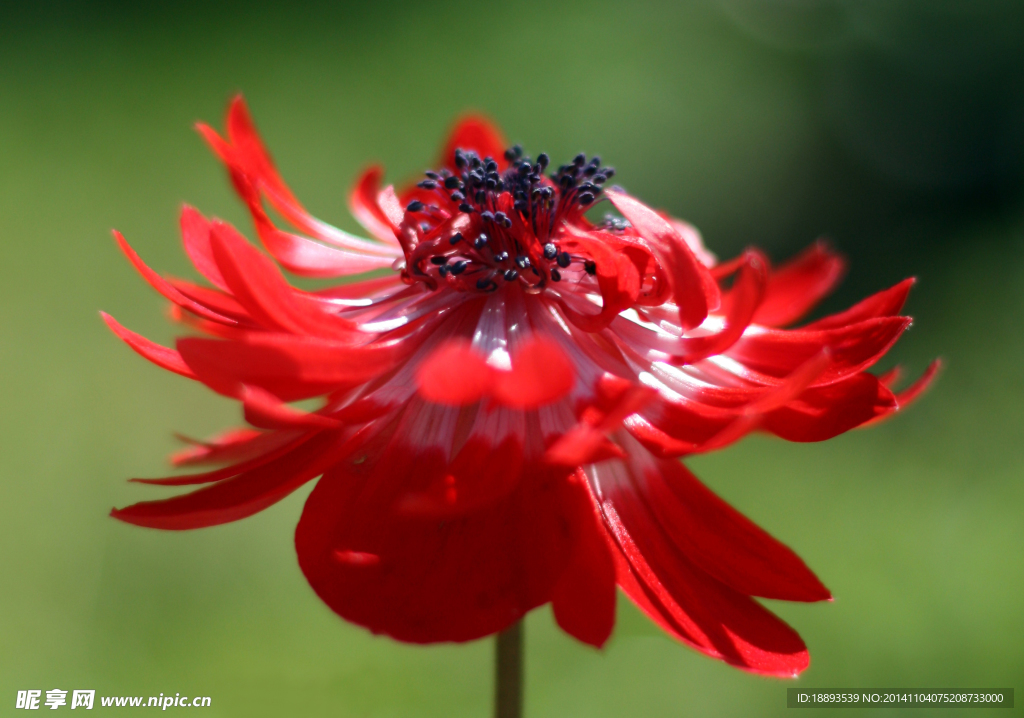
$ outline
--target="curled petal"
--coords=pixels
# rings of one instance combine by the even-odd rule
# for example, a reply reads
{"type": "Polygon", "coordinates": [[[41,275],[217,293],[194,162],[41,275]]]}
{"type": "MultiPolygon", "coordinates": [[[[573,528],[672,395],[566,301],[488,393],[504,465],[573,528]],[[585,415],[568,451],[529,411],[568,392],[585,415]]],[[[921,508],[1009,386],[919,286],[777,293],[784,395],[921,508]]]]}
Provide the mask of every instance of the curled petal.
{"type": "Polygon", "coordinates": [[[176,438],[189,445],[171,455],[170,462],[175,467],[225,462],[239,462],[264,453],[267,441],[277,441],[281,436],[248,428],[239,428],[225,431],[206,441],[194,439],[176,434],[176,438]]]}
{"type": "Polygon", "coordinates": [[[191,379],[197,379],[196,375],[189,367],[177,351],[157,344],[121,326],[112,316],[100,311],[101,318],[114,333],[140,355],[152,362],[158,366],[191,379]]]}
{"type": "Polygon", "coordinates": [[[657,396],[657,391],[649,387],[631,382],[611,375],[605,375],[599,380],[596,390],[598,398],[594,404],[585,408],[577,425],[562,435],[545,453],[545,460],[555,465],[568,466],[579,466],[622,455],[622,450],[608,441],[607,435],[621,426],[626,417],[638,411],[657,396]]]}
{"type": "Polygon", "coordinates": [[[243,385],[240,398],[243,404],[246,421],[254,426],[265,429],[309,429],[340,428],[340,423],[336,418],[297,410],[284,403],[268,392],[257,387],[243,385]]]}
{"type": "Polygon", "coordinates": [[[873,375],[862,372],[841,381],[822,386],[811,387],[784,406],[767,413],[762,421],[763,428],[784,439],[797,442],[812,442],[826,440],[895,410],[898,405],[892,393],[873,375]]]}
{"type": "Polygon", "coordinates": [[[391,219],[382,207],[379,198],[381,180],[383,176],[383,169],[378,166],[372,166],[363,172],[349,196],[349,207],[356,220],[373,236],[383,242],[394,244],[396,240],[395,233],[397,225],[392,223],[391,219]]]}
{"type": "Polygon", "coordinates": [[[167,280],[162,277],[146,265],[128,243],[120,232],[114,229],[113,234],[121,250],[133,265],[152,287],[169,300],[195,314],[211,321],[230,325],[235,324],[234,320],[221,315],[194,301],[181,293],[167,280]]]}
{"type": "Polygon", "coordinates": [[[880,317],[845,326],[827,329],[783,330],[768,329],[754,333],[746,333],[726,354],[744,366],[769,377],[783,378],[824,348],[830,349],[830,366],[818,380],[822,384],[839,381],[874,364],[895,342],[912,321],[907,317],[880,317]]]}
{"type": "Polygon", "coordinates": [[[718,306],[720,299],[718,286],[706,267],[696,257],[676,228],[651,209],[622,192],[608,191],[608,196],[614,205],[650,244],[662,266],[666,269],[683,329],[689,330],[699,326],[708,316],[709,309],[718,306]]]}
{"type": "MultiPolygon", "coordinates": [[[[321,278],[327,278],[352,275],[391,266],[395,258],[393,254],[371,254],[330,246],[281,230],[274,226],[260,204],[259,197],[252,192],[247,192],[246,197],[255,221],[259,237],[270,254],[286,269],[302,276],[321,278]]],[[[237,184],[244,185],[241,179],[237,184]]]]}
{"type": "Polygon", "coordinates": [[[585,253],[594,262],[598,285],[602,298],[601,312],[594,314],[588,314],[578,311],[560,299],[561,310],[573,324],[586,332],[596,332],[605,328],[623,311],[631,306],[636,301],[640,291],[641,278],[636,266],[635,255],[615,246],[614,239],[607,235],[603,237],[592,237],[580,232],[571,231],[562,245],[567,251],[585,253]]]}
{"type": "Polygon", "coordinates": [[[323,471],[335,461],[340,447],[344,445],[335,433],[324,433],[302,444],[288,453],[249,471],[181,496],[158,501],[141,502],[122,509],[112,509],[111,516],[127,523],[166,530],[184,530],[211,526],[238,520],[258,512],[277,502],[323,471]]]}
{"type": "MultiPolygon", "coordinates": [[[[320,240],[347,248],[372,252],[381,250],[380,245],[352,235],[317,219],[309,214],[284,183],[256,130],[243,98],[239,95],[232,102],[229,109],[227,123],[228,140],[223,139],[214,129],[200,122],[196,128],[218,156],[229,168],[235,181],[243,177],[265,194],[273,206],[291,223],[300,230],[320,240]]],[[[246,188],[236,185],[243,196],[246,188]]]]}
{"type": "MultiPolygon", "coordinates": [[[[864,422],[861,427],[870,426],[885,420],[897,411],[904,409],[919,398],[931,385],[941,371],[943,364],[942,359],[937,359],[932,362],[921,376],[907,388],[895,395],[895,405],[891,410],[876,416],[864,422]]],[[[879,381],[888,388],[898,379],[898,370],[891,371],[892,377],[879,377],[879,381]]]]}
{"type": "Polygon", "coordinates": [[[845,311],[826,317],[802,327],[803,330],[827,330],[855,324],[870,319],[897,316],[903,307],[911,289],[917,280],[909,278],[890,288],[877,293],[863,300],[845,311]]]}
{"type": "Polygon", "coordinates": [[[254,318],[266,327],[296,334],[306,334],[337,339],[351,334],[351,323],[327,312],[314,300],[307,298],[290,286],[273,263],[250,244],[229,225],[215,221],[212,226],[211,237],[214,258],[232,294],[254,318]]]}
{"type": "Polygon", "coordinates": [[[738,341],[752,321],[764,295],[767,272],[767,263],[759,252],[749,251],[745,255],[745,261],[740,267],[740,275],[736,280],[734,287],[728,296],[728,311],[725,317],[725,324],[721,331],[705,336],[680,338],[679,343],[680,356],[673,357],[674,361],[685,363],[694,363],[713,355],[723,353],[738,341]]]}
{"type": "Polygon", "coordinates": [[[826,242],[819,241],[793,259],[771,272],[763,301],[759,307],[753,321],[764,326],[784,326],[799,320],[823,298],[828,295],[844,275],[846,264],[842,257],[832,251],[826,242]]]}

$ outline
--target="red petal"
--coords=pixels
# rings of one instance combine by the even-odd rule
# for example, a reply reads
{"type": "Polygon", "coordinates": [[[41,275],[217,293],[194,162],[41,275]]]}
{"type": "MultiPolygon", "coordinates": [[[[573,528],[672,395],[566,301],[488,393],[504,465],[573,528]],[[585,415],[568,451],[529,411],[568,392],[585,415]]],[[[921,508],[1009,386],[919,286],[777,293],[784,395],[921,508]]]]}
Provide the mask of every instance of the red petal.
{"type": "Polygon", "coordinates": [[[900,409],[904,408],[914,401],[930,387],[931,383],[935,380],[942,368],[943,364],[942,359],[935,359],[928,367],[922,376],[909,387],[896,395],[897,401],[900,409]]]}
{"type": "Polygon", "coordinates": [[[829,294],[845,273],[845,262],[842,257],[832,251],[825,242],[819,241],[797,256],[770,274],[764,299],[754,318],[754,323],[766,326],[783,326],[797,321],[809,311],[825,296],[829,294]]]}
{"type": "Polygon", "coordinates": [[[166,369],[191,379],[198,378],[188,366],[177,351],[157,344],[121,326],[112,316],[100,311],[101,318],[114,333],[140,355],[162,368],[166,369]]]}
{"type": "Polygon", "coordinates": [[[825,317],[802,328],[804,330],[823,330],[846,326],[873,318],[894,316],[898,315],[906,301],[910,291],[916,280],[909,278],[890,288],[877,293],[867,298],[845,311],[825,317]]]}
{"type": "MultiPolygon", "coordinates": [[[[921,377],[910,386],[895,396],[896,406],[890,410],[859,425],[863,427],[873,425],[884,420],[896,412],[905,408],[915,401],[918,397],[928,389],[941,370],[943,365],[942,360],[936,359],[929,366],[921,377]]],[[[886,377],[879,377],[879,381],[883,383],[888,389],[899,377],[894,375],[890,381],[886,381],[886,377]]],[[[891,374],[898,374],[895,369],[891,374]]]]}
{"type": "Polygon", "coordinates": [[[679,639],[706,654],[752,672],[785,677],[795,676],[808,666],[809,659],[805,645],[792,629],[749,597],[721,583],[699,569],[674,547],[643,503],[628,488],[615,488],[613,494],[601,497],[601,505],[607,528],[620,555],[617,565],[618,582],[633,601],[666,630],[679,639]]]}
{"type": "Polygon", "coordinates": [[[225,462],[239,462],[264,453],[268,444],[277,445],[281,434],[273,434],[248,428],[229,429],[207,441],[202,441],[179,435],[175,437],[191,445],[172,454],[170,458],[171,463],[176,467],[225,462]]]}
{"type": "Polygon", "coordinates": [[[614,205],[636,229],[642,237],[650,243],[662,266],[666,270],[672,287],[674,300],[679,309],[681,324],[684,330],[690,330],[700,325],[708,315],[709,307],[718,305],[720,300],[718,286],[706,267],[698,260],[683,238],[673,226],[654,211],[623,192],[609,191],[607,195],[614,205]]]}
{"type": "Polygon", "coordinates": [[[563,630],[583,642],[600,648],[610,636],[615,622],[616,595],[615,566],[605,538],[600,516],[588,489],[585,476],[578,470],[566,484],[565,493],[574,540],[568,564],[555,586],[552,598],[552,607],[556,621],[563,630]]]}
{"type": "Polygon", "coordinates": [[[728,312],[725,318],[725,325],[722,330],[714,334],[698,337],[685,337],[680,340],[680,356],[677,360],[683,363],[694,363],[710,356],[722,353],[738,341],[751,322],[764,296],[767,273],[767,262],[759,252],[749,251],[745,253],[745,261],[740,267],[740,274],[723,304],[727,304],[728,312]]]}
{"type": "Polygon", "coordinates": [[[699,261],[710,269],[714,267],[717,263],[717,259],[715,255],[707,249],[699,232],[695,227],[686,222],[670,217],[666,217],[683,239],[699,261]]]}
{"type": "Polygon", "coordinates": [[[498,165],[498,172],[503,171],[507,164],[503,154],[508,145],[500,130],[483,115],[467,115],[459,120],[451,131],[439,161],[442,165],[453,172],[457,170],[454,163],[454,150],[459,149],[476,152],[480,158],[491,157],[498,165]]]}
{"type": "Polygon", "coordinates": [[[523,451],[520,440],[509,436],[496,447],[489,437],[473,436],[466,443],[452,462],[448,470],[423,490],[409,494],[400,500],[396,509],[404,515],[443,518],[463,515],[489,506],[506,497],[516,486],[521,474],[523,465],[523,451]]]}
{"type": "Polygon", "coordinates": [[[459,406],[477,402],[491,391],[495,378],[495,370],[486,363],[485,359],[472,349],[470,343],[464,340],[451,340],[444,343],[430,354],[417,368],[416,378],[420,394],[427,400],[435,403],[453,406],[459,406]]]}
{"type": "Polygon", "coordinates": [[[193,264],[200,273],[215,286],[223,290],[227,288],[213,257],[210,241],[210,223],[203,215],[191,206],[185,205],[182,209],[180,217],[180,226],[185,250],[193,264]]]}
{"type": "Polygon", "coordinates": [[[470,641],[505,629],[534,607],[547,603],[568,559],[571,543],[553,485],[557,477],[539,467],[526,467],[514,492],[500,503],[472,513],[441,521],[398,513],[392,507],[414,484],[429,485],[447,473],[441,455],[419,451],[407,445],[392,445],[359,453],[323,476],[309,497],[295,534],[300,566],[314,590],[327,605],[347,620],[406,642],[470,641]],[[338,553],[375,556],[372,562],[339,560],[338,553]]]}
{"type": "Polygon", "coordinates": [[[256,387],[246,386],[241,393],[246,421],[254,426],[265,429],[296,429],[339,428],[340,422],[335,418],[297,410],[283,403],[270,393],[256,387]]]}
{"type": "Polygon", "coordinates": [[[214,257],[231,292],[253,317],[266,326],[297,334],[310,334],[337,338],[351,334],[351,325],[337,316],[328,313],[312,299],[305,298],[287,282],[270,260],[253,247],[229,225],[215,221],[212,226],[211,241],[214,257]]]}
{"type": "Polygon", "coordinates": [[[129,482],[165,486],[181,486],[216,483],[251,471],[295,450],[298,446],[317,434],[313,432],[280,431],[266,436],[277,437],[277,441],[266,443],[253,455],[240,460],[234,464],[203,472],[159,478],[131,478],[129,482]]]}
{"type": "Polygon", "coordinates": [[[594,405],[584,408],[579,423],[561,436],[545,453],[544,460],[552,464],[569,467],[580,466],[623,455],[622,449],[608,441],[607,435],[620,427],[625,419],[656,398],[657,390],[610,375],[606,375],[599,379],[596,389],[598,397],[594,405]]]}
{"type": "Polygon", "coordinates": [[[184,338],[177,341],[178,350],[186,363],[205,384],[219,393],[233,397],[242,396],[242,384],[262,388],[284,401],[294,401],[321,395],[337,389],[359,385],[390,370],[406,348],[399,346],[377,346],[355,347],[316,338],[264,333],[252,333],[239,340],[226,341],[198,338],[184,338]]]}
{"type": "Polygon", "coordinates": [[[679,550],[705,572],[742,593],[767,598],[794,601],[819,601],[831,598],[828,591],[793,551],[775,539],[712,492],[678,461],[663,459],[635,469],[634,475],[648,503],[668,535],[679,550]]]}
{"type": "Polygon", "coordinates": [[[575,384],[575,369],[567,354],[555,340],[539,335],[533,335],[511,354],[511,371],[500,371],[493,388],[493,398],[500,404],[519,409],[532,409],[554,402],[570,392],[575,384]]]}
{"type": "Polygon", "coordinates": [[[335,460],[341,441],[336,433],[325,433],[304,443],[294,450],[270,462],[237,476],[187,494],[159,501],[141,502],[125,508],[112,510],[111,515],[124,522],[146,527],[170,530],[182,530],[211,526],[238,520],[258,512],[280,500],[320,473],[335,460]]]}
{"type": "Polygon", "coordinates": [[[560,299],[561,310],[571,322],[582,330],[593,333],[604,329],[619,313],[633,305],[640,291],[641,279],[633,255],[613,246],[614,237],[596,231],[589,234],[578,231],[567,225],[565,229],[568,233],[561,244],[566,251],[586,254],[595,263],[598,286],[602,296],[602,308],[597,314],[585,314],[577,311],[560,299]]]}
{"type": "Polygon", "coordinates": [[[877,378],[863,371],[837,383],[807,389],[794,400],[782,407],[766,414],[762,421],[763,428],[786,440],[800,442],[810,442],[826,440],[895,410],[897,406],[895,397],[877,378]]]}
{"type": "Polygon", "coordinates": [[[360,177],[349,196],[349,207],[354,217],[371,235],[384,242],[392,244],[396,243],[395,231],[398,226],[393,224],[379,203],[380,183],[383,176],[383,169],[377,165],[367,169],[360,177]]]}
{"type": "Polygon", "coordinates": [[[237,300],[231,295],[218,290],[198,285],[170,276],[167,281],[177,290],[190,299],[205,306],[212,311],[235,320],[239,324],[251,328],[256,326],[255,320],[237,300]]]}
{"type": "Polygon", "coordinates": [[[490,366],[483,357],[473,349],[468,341],[460,339],[446,341],[419,365],[416,375],[420,394],[429,401],[450,406],[459,406],[474,403],[488,396],[499,404],[519,409],[533,409],[560,399],[573,389],[575,378],[574,367],[562,348],[554,340],[535,334],[525,341],[511,356],[511,370],[502,370],[490,366]]]}
{"type": "Polygon", "coordinates": [[[113,234],[120,248],[136,269],[153,288],[166,298],[178,305],[197,315],[215,322],[231,325],[236,324],[234,320],[216,313],[204,306],[191,300],[176,289],[166,280],[146,265],[118,231],[114,229],[113,234]]]}
{"type": "Polygon", "coordinates": [[[823,384],[838,381],[872,365],[891,347],[912,321],[907,317],[881,317],[860,322],[852,325],[822,330],[781,330],[769,329],[762,332],[746,334],[727,352],[728,356],[754,370],[776,378],[783,378],[825,348],[831,351],[830,366],[817,382],[823,384]]]}

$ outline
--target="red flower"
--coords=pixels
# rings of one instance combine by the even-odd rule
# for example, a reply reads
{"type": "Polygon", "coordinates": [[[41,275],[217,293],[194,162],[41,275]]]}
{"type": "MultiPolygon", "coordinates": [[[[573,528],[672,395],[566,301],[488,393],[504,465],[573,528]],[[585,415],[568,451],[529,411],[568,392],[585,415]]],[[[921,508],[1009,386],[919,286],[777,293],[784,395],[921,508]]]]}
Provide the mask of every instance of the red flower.
{"type": "Polygon", "coordinates": [[[185,207],[181,219],[185,250],[211,287],[159,276],[115,233],[122,250],[152,286],[175,304],[177,319],[209,336],[178,339],[175,350],[156,345],[103,316],[114,332],[145,358],[241,402],[249,425],[173,456],[175,465],[225,464],[202,473],[141,482],[205,488],[113,511],[113,517],[136,525],[175,530],[215,525],[251,516],[322,474],[306,503],[295,537],[300,566],[317,594],[340,616],[378,632],[409,642],[464,641],[498,632],[548,601],[561,628],[583,641],[600,647],[613,629],[617,585],[668,634],[709,655],[754,672],[790,677],[809,665],[806,648],[797,634],[751,597],[817,602],[831,596],[802,560],[707,489],[676,459],[722,447],[757,429],[794,441],[820,441],[894,413],[922,391],[937,367],[900,395],[889,390],[896,376],[866,373],[911,323],[899,314],[912,279],[870,297],[844,312],[789,330],[840,279],[844,262],[820,243],[777,269],[756,249],[719,264],[692,227],[651,209],[618,188],[605,188],[614,171],[582,155],[547,176],[548,156],[528,159],[480,117],[463,119],[444,148],[439,169],[401,193],[379,186],[382,170],[367,169],[350,195],[351,210],[375,240],[360,239],[313,218],[282,183],[240,98],[231,105],[226,140],[204,124],[199,127],[250,208],[260,240],[278,264],[299,275],[324,278],[387,271],[321,291],[301,291],[231,226],[185,207]],[[605,198],[624,216],[593,224],[584,213],[605,198]],[[324,404],[310,413],[288,405],[315,396],[324,404]],[[265,201],[302,234],[277,228],[265,201]]]}

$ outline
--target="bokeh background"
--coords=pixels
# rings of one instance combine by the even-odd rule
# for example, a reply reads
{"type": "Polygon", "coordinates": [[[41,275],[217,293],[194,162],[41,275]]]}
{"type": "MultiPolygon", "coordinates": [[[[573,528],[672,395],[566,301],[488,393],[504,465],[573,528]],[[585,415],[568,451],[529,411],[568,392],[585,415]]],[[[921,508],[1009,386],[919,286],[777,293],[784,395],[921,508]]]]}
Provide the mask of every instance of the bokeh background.
{"type": "Polygon", "coordinates": [[[4,6],[0,35],[0,715],[12,713],[17,689],[92,688],[102,695],[208,694],[208,716],[481,716],[490,713],[491,643],[420,648],[377,638],[339,620],[315,598],[296,567],[291,535],[308,488],[244,522],[180,535],[143,530],[107,519],[107,510],[165,490],[126,484],[125,477],[162,474],[175,430],[202,436],[240,421],[236,406],[144,362],[105,331],[97,309],[165,344],[174,336],[161,300],[138,278],[110,241],[110,227],[120,228],[151,265],[171,274],[194,276],[180,247],[175,218],[183,201],[252,230],[220,167],[189,127],[199,118],[220,125],[228,97],[243,90],[287,180],[316,215],[353,230],[342,199],[360,167],[379,159],[397,180],[427,168],[451,119],[470,107],[488,112],[532,152],[548,151],[557,163],[581,150],[602,155],[628,190],[698,225],[712,250],[727,257],[754,243],[780,260],[825,235],[852,260],[847,281],[821,311],[835,310],[911,274],[921,278],[907,308],[917,322],[886,359],[918,374],[935,355],[948,366],[932,393],[889,423],[822,444],[794,445],[758,437],[689,463],[710,486],[800,553],[837,596],[829,605],[771,605],[807,639],[814,662],[794,684],[742,674],[667,639],[622,598],[614,639],[599,653],[558,633],[546,608],[528,618],[527,716],[783,716],[786,687],[1013,687],[1024,702],[1024,331],[1024,6],[1015,0],[708,0],[689,2],[300,3],[283,10],[250,5],[48,2],[4,6]]]}

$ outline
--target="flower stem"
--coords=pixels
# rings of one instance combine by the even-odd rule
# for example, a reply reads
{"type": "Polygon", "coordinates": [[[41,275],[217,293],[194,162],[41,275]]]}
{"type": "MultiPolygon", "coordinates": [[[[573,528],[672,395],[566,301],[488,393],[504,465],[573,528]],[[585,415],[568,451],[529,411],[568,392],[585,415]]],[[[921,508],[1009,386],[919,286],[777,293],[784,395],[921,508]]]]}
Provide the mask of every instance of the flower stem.
{"type": "Polygon", "coordinates": [[[522,718],[523,686],[524,627],[522,619],[496,636],[495,687],[495,718],[522,718]]]}

